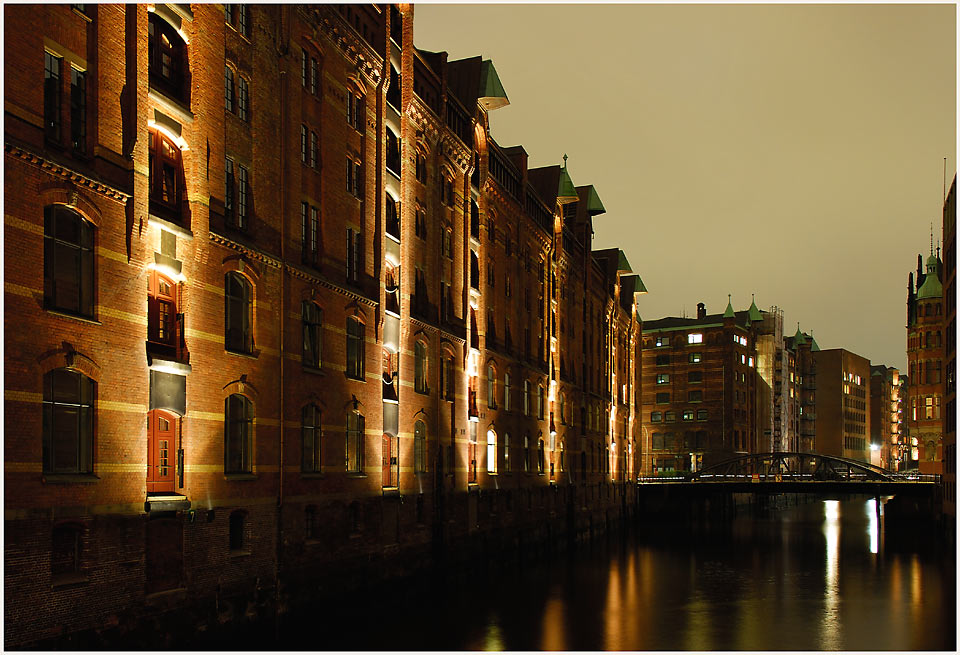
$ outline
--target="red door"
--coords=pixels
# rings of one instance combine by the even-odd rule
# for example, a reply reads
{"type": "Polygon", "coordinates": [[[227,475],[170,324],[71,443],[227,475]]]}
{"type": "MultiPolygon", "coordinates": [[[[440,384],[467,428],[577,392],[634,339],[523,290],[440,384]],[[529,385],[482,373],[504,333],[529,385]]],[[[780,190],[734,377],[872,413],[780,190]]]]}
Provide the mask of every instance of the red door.
{"type": "Polygon", "coordinates": [[[147,492],[174,492],[175,457],[175,437],[176,417],[172,414],[159,410],[151,410],[148,415],[148,457],[147,492]]]}

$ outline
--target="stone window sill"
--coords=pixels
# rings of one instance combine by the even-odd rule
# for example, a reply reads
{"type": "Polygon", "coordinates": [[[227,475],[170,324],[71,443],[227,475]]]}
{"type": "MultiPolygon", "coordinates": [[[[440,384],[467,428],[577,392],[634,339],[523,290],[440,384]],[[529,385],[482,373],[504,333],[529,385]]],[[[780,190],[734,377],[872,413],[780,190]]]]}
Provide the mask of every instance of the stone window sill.
{"type": "Polygon", "coordinates": [[[258,475],[253,473],[225,473],[224,476],[227,481],[249,481],[258,479],[258,475]]]}
{"type": "Polygon", "coordinates": [[[51,579],[51,585],[54,589],[59,588],[84,584],[88,584],[89,580],[87,576],[78,572],[74,572],[70,573],[66,573],[53,575],[51,579]]]}
{"type": "Polygon", "coordinates": [[[228,559],[238,559],[250,556],[252,553],[248,550],[231,550],[228,555],[228,559]]]}
{"type": "Polygon", "coordinates": [[[57,474],[49,473],[43,475],[43,481],[50,484],[87,483],[93,483],[97,482],[101,479],[93,474],[57,474]]]}

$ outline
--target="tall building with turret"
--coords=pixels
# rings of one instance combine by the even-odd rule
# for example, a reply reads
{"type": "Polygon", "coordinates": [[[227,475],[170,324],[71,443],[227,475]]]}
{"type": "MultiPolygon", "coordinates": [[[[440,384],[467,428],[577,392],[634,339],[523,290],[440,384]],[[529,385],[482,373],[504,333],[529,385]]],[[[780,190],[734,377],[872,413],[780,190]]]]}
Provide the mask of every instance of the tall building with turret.
{"type": "Polygon", "coordinates": [[[908,372],[906,434],[910,447],[910,460],[915,461],[921,473],[942,473],[943,451],[943,357],[944,317],[942,277],[942,265],[938,248],[935,253],[931,236],[931,248],[925,267],[921,267],[922,259],[918,254],[916,275],[909,273],[907,303],[907,354],[908,372]]]}

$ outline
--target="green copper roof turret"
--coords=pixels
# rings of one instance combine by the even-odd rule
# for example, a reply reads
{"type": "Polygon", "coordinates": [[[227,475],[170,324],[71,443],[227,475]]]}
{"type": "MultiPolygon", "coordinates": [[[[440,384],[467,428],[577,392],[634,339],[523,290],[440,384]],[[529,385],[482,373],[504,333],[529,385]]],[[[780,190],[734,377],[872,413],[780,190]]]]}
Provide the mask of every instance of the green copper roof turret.
{"type": "Polygon", "coordinates": [[[618,250],[618,259],[617,272],[623,272],[632,273],[632,270],[624,252],[622,250],[618,250]]]}
{"type": "Polygon", "coordinates": [[[756,321],[762,321],[763,319],[762,315],[759,309],[758,309],[752,295],[752,302],[748,312],[749,319],[751,322],[756,321]]]}
{"type": "Polygon", "coordinates": [[[588,192],[586,204],[587,213],[591,216],[604,213],[606,211],[594,187],[591,184],[588,188],[588,192]]]}
{"type": "Polygon", "coordinates": [[[728,304],[722,318],[734,318],[735,314],[734,310],[732,306],[731,294],[728,294],[728,304]]]}
{"type": "Polygon", "coordinates": [[[917,299],[920,300],[938,298],[942,296],[942,286],[935,271],[930,269],[935,268],[936,264],[931,267],[928,259],[928,272],[921,287],[917,293],[917,299]]]}
{"type": "Polygon", "coordinates": [[[575,201],[579,198],[575,187],[567,171],[566,163],[567,155],[564,155],[564,164],[560,171],[557,193],[558,200],[562,201],[575,201]]]}
{"type": "Polygon", "coordinates": [[[481,63],[479,91],[478,99],[482,106],[488,111],[500,108],[509,104],[509,100],[491,60],[483,60],[481,63]]]}
{"type": "Polygon", "coordinates": [[[812,330],[811,332],[810,338],[811,344],[811,351],[814,352],[820,351],[820,348],[814,338],[813,335],[812,330]]]}
{"type": "Polygon", "coordinates": [[[805,338],[799,327],[799,322],[798,324],[796,333],[794,336],[794,345],[797,346],[803,345],[807,342],[805,338]]]}

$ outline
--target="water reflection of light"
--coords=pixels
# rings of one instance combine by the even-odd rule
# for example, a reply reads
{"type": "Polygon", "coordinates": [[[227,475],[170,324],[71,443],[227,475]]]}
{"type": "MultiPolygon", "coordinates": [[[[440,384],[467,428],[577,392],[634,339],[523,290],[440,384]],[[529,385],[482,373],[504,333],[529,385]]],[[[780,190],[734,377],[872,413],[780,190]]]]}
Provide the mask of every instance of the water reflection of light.
{"type": "Polygon", "coordinates": [[[619,566],[617,561],[613,559],[610,566],[607,587],[607,595],[604,613],[605,622],[604,629],[604,651],[620,650],[620,626],[623,616],[621,604],[621,590],[619,566]]]}
{"type": "Polygon", "coordinates": [[[824,503],[824,532],[826,539],[825,562],[824,612],[821,624],[820,649],[825,650],[841,649],[840,640],[839,600],[840,510],[839,501],[827,499],[824,503]]]}
{"type": "Polygon", "coordinates": [[[564,606],[562,600],[555,595],[548,600],[544,609],[543,618],[543,627],[542,650],[555,651],[567,650],[565,628],[563,617],[563,612],[564,606]]]}
{"type": "Polygon", "coordinates": [[[876,555],[879,551],[879,544],[880,528],[878,516],[878,509],[876,499],[869,499],[866,503],[866,514],[869,521],[868,529],[870,540],[870,552],[876,555]]]}
{"type": "Polygon", "coordinates": [[[504,644],[500,627],[496,619],[492,618],[487,625],[487,630],[484,642],[484,650],[489,651],[504,651],[504,644]]]}

